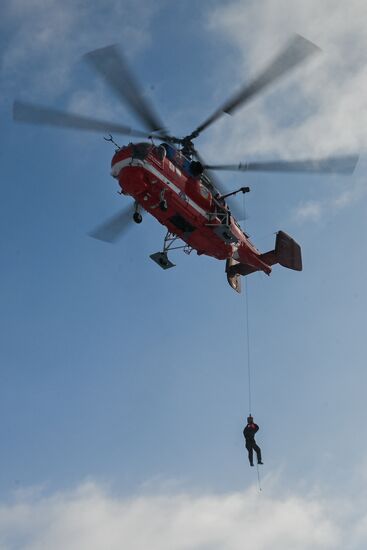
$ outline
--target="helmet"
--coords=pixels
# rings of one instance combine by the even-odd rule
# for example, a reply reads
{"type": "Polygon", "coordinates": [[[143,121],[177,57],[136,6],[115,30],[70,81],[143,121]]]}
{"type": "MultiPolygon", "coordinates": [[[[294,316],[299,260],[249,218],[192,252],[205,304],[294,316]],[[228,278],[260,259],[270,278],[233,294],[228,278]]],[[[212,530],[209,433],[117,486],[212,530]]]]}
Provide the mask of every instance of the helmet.
{"type": "Polygon", "coordinates": [[[253,422],[253,418],[250,414],[247,419],[247,421],[249,424],[253,422]]]}

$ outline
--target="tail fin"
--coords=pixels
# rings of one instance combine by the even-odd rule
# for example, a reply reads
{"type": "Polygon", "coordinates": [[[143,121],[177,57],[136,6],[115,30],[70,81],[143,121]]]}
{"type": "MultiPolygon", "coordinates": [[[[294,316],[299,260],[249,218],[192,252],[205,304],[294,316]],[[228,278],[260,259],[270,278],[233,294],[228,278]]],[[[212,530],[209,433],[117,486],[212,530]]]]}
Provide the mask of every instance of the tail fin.
{"type": "Polygon", "coordinates": [[[301,249],[299,244],[293,239],[283,231],[278,231],[276,239],[275,250],[276,263],[278,263],[284,267],[294,270],[298,271],[302,271],[302,262],[301,249]]]}
{"type": "MultiPolygon", "coordinates": [[[[298,271],[302,271],[302,264],[301,249],[298,243],[283,231],[278,231],[276,238],[275,249],[260,255],[260,260],[269,266],[271,266],[278,263],[284,267],[298,271]]],[[[246,276],[260,269],[251,265],[238,262],[232,258],[227,260],[226,267],[227,279],[231,287],[239,293],[241,292],[241,286],[240,275],[246,276]]]]}

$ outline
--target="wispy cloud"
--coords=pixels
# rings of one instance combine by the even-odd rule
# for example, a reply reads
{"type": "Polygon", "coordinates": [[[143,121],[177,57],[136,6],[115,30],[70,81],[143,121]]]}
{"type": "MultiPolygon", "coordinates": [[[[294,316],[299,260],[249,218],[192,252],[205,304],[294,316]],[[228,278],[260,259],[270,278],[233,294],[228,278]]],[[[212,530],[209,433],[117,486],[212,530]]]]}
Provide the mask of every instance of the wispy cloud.
{"type": "Polygon", "coordinates": [[[8,39],[2,48],[0,59],[2,88],[12,95],[21,93],[29,100],[46,100],[50,102],[70,90],[73,70],[83,54],[91,50],[113,43],[123,42],[128,53],[135,52],[148,44],[151,36],[149,28],[152,18],[159,8],[158,4],[143,0],[139,5],[139,15],[136,10],[136,3],[132,0],[112,0],[107,4],[100,0],[87,5],[83,1],[33,0],[5,0],[3,23],[7,25],[8,39]]]}
{"type": "Polygon", "coordinates": [[[291,215],[293,221],[299,224],[307,222],[317,222],[326,217],[333,216],[346,208],[355,204],[364,199],[367,195],[367,183],[363,180],[358,180],[348,189],[332,195],[328,198],[320,200],[313,200],[302,202],[294,209],[291,215]]]}
{"type": "Polygon", "coordinates": [[[227,550],[240,550],[244,548],[282,550],[324,549],[329,548],[334,550],[344,548],[347,539],[349,549],[363,548],[367,541],[366,525],[367,517],[363,511],[353,516],[348,506],[323,497],[320,493],[310,496],[259,494],[255,487],[243,492],[220,494],[192,494],[188,493],[150,494],[127,498],[114,496],[101,486],[90,482],[69,491],[59,492],[52,495],[20,495],[10,503],[3,503],[0,508],[1,543],[3,548],[21,548],[25,550],[46,549],[110,550],[158,548],[162,550],[216,549],[227,550]]]}
{"type": "MultiPolygon", "coordinates": [[[[212,12],[208,27],[212,32],[219,33],[238,50],[238,61],[234,66],[233,87],[249,80],[260,71],[295,31],[322,47],[322,54],[301,67],[251,104],[235,115],[235,120],[224,120],[215,127],[213,143],[208,148],[214,151],[219,149],[216,140],[221,140],[223,153],[232,161],[234,156],[239,160],[246,160],[246,155],[274,155],[287,158],[306,158],[313,156],[317,158],[328,154],[349,151],[359,152],[367,148],[367,93],[367,66],[366,62],[367,38],[365,23],[367,16],[367,3],[363,0],[355,0],[345,3],[332,0],[295,2],[291,0],[271,0],[242,2],[238,0],[222,5],[212,12]],[[222,137],[224,126],[229,139],[224,150],[222,137]]],[[[223,99],[228,94],[223,85],[223,99]]]]}
{"type": "MultiPolygon", "coordinates": [[[[220,35],[237,50],[236,63],[232,64],[233,82],[228,90],[228,66],[226,79],[218,83],[219,104],[241,85],[249,81],[261,71],[294,33],[299,33],[322,48],[322,52],[287,76],[231,117],[223,117],[205,137],[204,153],[209,162],[215,161],[219,149],[222,162],[243,162],[255,159],[297,159],[320,158],[330,155],[353,153],[363,155],[367,148],[367,57],[367,34],[365,28],[367,17],[367,3],[363,0],[352,0],[346,3],[329,0],[312,0],[295,2],[291,0],[264,0],[260,3],[255,0],[244,2],[236,0],[218,6],[212,11],[208,24],[209,31],[220,35]]],[[[337,185],[330,189],[328,198],[300,203],[290,214],[295,222],[318,221],[327,216],[333,215],[360,200],[365,200],[365,182],[357,182],[351,190],[340,192],[337,185]]]]}
{"type": "Polygon", "coordinates": [[[299,223],[310,221],[316,222],[320,220],[322,215],[323,209],[323,205],[321,202],[313,201],[309,201],[305,202],[302,202],[294,211],[292,216],[294,220],[299,223]]]}

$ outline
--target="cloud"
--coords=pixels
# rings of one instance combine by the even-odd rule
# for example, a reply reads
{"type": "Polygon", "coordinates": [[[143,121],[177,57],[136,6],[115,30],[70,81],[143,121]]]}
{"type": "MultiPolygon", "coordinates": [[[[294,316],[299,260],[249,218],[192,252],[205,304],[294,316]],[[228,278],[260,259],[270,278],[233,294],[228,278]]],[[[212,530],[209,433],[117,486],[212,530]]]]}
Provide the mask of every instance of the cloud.
{"type": "Polygon", "coordinates": [[[2,88],[12,95],[21,93],[28,100],[45,100],[49,103],[60,97],[74,86],[73,72],[82,55],[91,50],[113,43],[124,43],[124,49],[130,53],[138,51],[149,43],[150,37],[149,26],[159,6],[143,0],[139,5],[139,13],[133,0],[110,0],[107,8],[105,2],[98,0],[92,3],[67,0],[60,2],[56,0],[5,0],[3,23],[7,30],[8,39],[3,45],[0,58],[2,88]]]}
{"type": "Polygon", "coordinates": [[[267,493],[259,494],[254,487],[246,491],[220,494],[168,493],[148,494],[131,497],[117,497],[96,483],[88,482],[68,491],[61,491],[48,496],[37,493],[17,494],[12,502],[0,504],[0,545],[1,549],[20,548],[24,550],[75,550],[120,550],[126,548],[133,550],[144,550],[148,548],[164,550],[243,550],[243,548],[283,550],[362,548],[367,544],[367,512],[356,513],[352,502],[345,498],[342,503],[324,497],[318,492],[311,496],[277,495],[275,486],[267,493]]]}
{"type": "MultiPolygon", "coordinates": [[[[294,32],[301,34],[321,47],[323,53],[306,63],[235,115],[224,119],[213,130],[214,139],[207,147],[214,154],[221,142],[223,154],[230,160],[246,160],[245,155],[254,156],[274,155],[285,158],[307,158],[348,151],[359,152],[367,148],[367,93],[367,67],[366,63],[367,37],[365,22],[367,18],[367,3],[363,0],[352,0],[348,3],[331,0],[311,0],[295,2],[291,0],[263,0],[261,3],[252,0],[248,2],[236,1],[221,5],[211,12],[207,29],[224,37],[238,52],[232,72],[234,92],[236,87],[249,80],[267,64],[294,32]],[[227,145],[223,148],[223,131],[230,136],[227,145]]],[[[224,100],[228,95],[228,76],[222,90],[224,100]]]]}
{"type": "Polygon", "coordinates": [[[294,220],[300,223],[311,221],[315,222],[320,220],[322,215],[323,209],[323,205],[321,202],[313,201],[308,201],[306,202],[302,202],[294,211],[292,216],[294,220]]]}
{"type": "Polygon", "coordinates": [[[358,179],[351,187],[346,190],[340,191],[323,200],[313,200],[302,202],[294,208],[291,214],[291,217],[293,221],[299,224],[307,222],[319,222],[321,219],[335,215],[346,208],[352,206],[365,198],[367,194],[367,186],[364,180],[358,179]]]}

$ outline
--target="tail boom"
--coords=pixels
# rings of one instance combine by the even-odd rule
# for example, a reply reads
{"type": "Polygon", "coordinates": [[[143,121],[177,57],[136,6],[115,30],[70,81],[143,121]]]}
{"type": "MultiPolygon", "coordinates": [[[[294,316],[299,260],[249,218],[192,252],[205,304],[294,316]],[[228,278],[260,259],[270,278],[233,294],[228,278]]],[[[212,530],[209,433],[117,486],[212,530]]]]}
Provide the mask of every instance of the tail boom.
{"type": "Polygon", "coordinates": [[[241,284],[240,275],[246,276],[256,271],[264,271],[268,276],[271,272],[271,266],[277,263],[289,269],[298,271],[302,271],[302,262],[301,249],[298,243],[283,231],[278,231],[276,238],[275,249],[266,253],[257,255],[246,261],[247,262],[238,261],[233,258],[227,259],[226,268],[227,279],[231,287],[238,292],[241,293],[241,284]]]}

